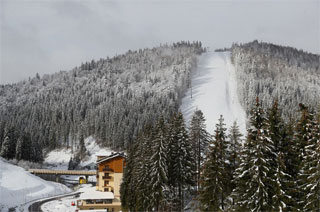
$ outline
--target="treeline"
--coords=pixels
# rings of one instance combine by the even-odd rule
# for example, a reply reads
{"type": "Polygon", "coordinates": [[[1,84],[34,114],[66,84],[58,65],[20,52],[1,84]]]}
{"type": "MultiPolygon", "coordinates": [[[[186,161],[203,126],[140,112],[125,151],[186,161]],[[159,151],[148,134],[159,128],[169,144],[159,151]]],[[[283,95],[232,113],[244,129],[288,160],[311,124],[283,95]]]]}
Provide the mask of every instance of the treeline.
{"type": "Polygon", "coordinates": [[[128,150],[128,157],[121,189],[121,199],[123,208],[128,211],[183,211],[187,204],[194,211],[308,211],[320,211],[320,111],[316,113],[302,104],[299,105],[300,117],[294,120],[284,121],[277,101],[269,108],[264,111],[258,97],[250,112],[250,123],[244,140],[235,123],[227,133],[222,115],[216,125],[215,133],[211,136],[206,132],[202,112],[198,111],[193,117],[189,130],[184,127],[182,114],[178,114],[166,123],[162,117],[156,126],[150,127],[135,140],[128,150]]]}
{"type": "Polygon", "coordinates": [[[237,82],[239,98],[242,105],[248,114],[250,113],[250,103],[254,101],[257,96],[261,99],[264,108],[272,107],[272,99],[278,99],[278,104],[283,110],[282,116],[287,121],[298,113],[296,105],[302,102],[308,103],[310,108],[315,109],[320,99],[320,56],[315,54],[308,53],[294,48],[281,46],[262,42],[255,41],[245,44],[234,44],[231,49],[232,57],[232,61],[236,70],[237,82]]]}
{"type": "MultiPolygon", "coordinates": [[[[175,114],[170,120],[166,121],[161,117],[155,126],[149,126],[130,146],[123,179],[120,189],[122,206],[125,210],[132,211],[183,211],[186,205],[194,196],[199,189],[200,179],[200,175],[207,151],[208,147],[212,140],[212,136],[206,131],[205,120],[202,111],[196,111],[192,118],[189,129],[185,127],[184,120],[181,113],[175,114]]],[[[232,144],[231,149],[236,150],[234,147],[238,145],[240,132],[236,124],[231,128],[229,136],[232,144]]]]}
{"type": "MultiPolygon", "coordinates": [[[[0,151],[7,136],[5,132],[12,128],[21,133],[28,135],[33,143],[26,141],[29,146],[34,145],[44,150],[50,150],[61,147],[69,147],[75,150],[79,144],[81,133],[83,137],[93,136],[100,144],[116,149],[125,149],[128,143],[137,136],[138,132],[150,123],[154,123],[160,116],[160,110],[164,117],[169,117],[178,110],[181,98],[190,83],[190,73],[196,65],[196,56],[205,50],[200,42],[186,42],[182,41],[171,45],[164,45],[150,49],[141,49],[137,51],[129,51],[122,55],[96,61],[86,62],[70,71],[63,71],[50,75],[41,76],[38,74],[33,78],[13,84],[0,85],[0,151]]],[[[11,139],[12,149],[16,149],[17,137],[11,139]]]]}
{"type": "MultiPolygon", "coordinates": [[[[319,211],[320,205],[320,112],[317,114],[311,111],[305,106],[300,103],[300,119],[288,122],[284,122],[281,116],[281,112],[277,100],[268,110],[264,111],[258,98],[250,113],[250,125],[247,131],[247,135],[242,146],[238,146],[238,153],[233,162],[229,160],[231,154],[228,145],[228,141],[225,137],[225,128],[221,127],[217,130],[206,161],[204,164],[199,199],[201,203],[201,209],[208,211],[319,211]]],[[[223,122],[219,124],[223,127],[223,122]]]]}
{"type": "Polygon", "coordinates": [[[31,140],[31,136],[27,133],[26,133],[19,131],[13,127],[9,127],[11,128],[6,128],[4,129],[6,130],[0,131],[0,136],[3,136],[3,140],[1,149],[0,150],[0,156],[7,159],[15,159],[18,161],[22,160],[36,162],[41,162],[43,161],[43,157],[42,150],[37,143],[31,140]]]}

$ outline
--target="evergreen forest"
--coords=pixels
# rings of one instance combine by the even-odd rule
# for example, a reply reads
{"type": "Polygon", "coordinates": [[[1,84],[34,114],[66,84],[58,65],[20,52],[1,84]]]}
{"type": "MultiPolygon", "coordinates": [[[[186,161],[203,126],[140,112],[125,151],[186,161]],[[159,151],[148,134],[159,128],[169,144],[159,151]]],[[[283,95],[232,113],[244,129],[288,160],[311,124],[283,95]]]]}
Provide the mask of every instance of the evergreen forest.
{"type": "Polygon", "coordinates": [[[298,118],[286,121],[282,117],[282,110],[276,99],[269,108],[264,108],[262,102],[257,97],[250,109],[249,124],[246,135],[241,135],[236,122],[228,130],[225,126],[223,116],[220,117],[215,127],[214,135],[210,135],[206,130],[205,119],[201,111],[195,111],[189,129],[185,126],[181,112],[173,115],[170,119],[159,118],[156,124],[147,127],[129,146],[126,166],[120,192],[122,205],[126,211],[208,211],[212,212],[229,211],[275,211],[320,211],[320,109],[315,111],[302,104],[297,105],[299,113],[298,118]]]}

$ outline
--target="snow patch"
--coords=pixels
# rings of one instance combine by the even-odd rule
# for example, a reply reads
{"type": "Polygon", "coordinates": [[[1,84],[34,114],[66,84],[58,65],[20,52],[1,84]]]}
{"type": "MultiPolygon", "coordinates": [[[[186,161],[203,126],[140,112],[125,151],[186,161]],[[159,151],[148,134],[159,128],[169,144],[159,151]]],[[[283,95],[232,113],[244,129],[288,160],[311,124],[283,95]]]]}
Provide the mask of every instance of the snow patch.
{"type": "MultiPolygon", "coordinates": [[[[68,150],[67,148],[63,148],[61,149],[54,150],[50,152],[49,152],[44,162],[47,164],[52,165],[54,169],[68,169],[68,164],[71,157],[73,157],[73,154],[70,147],[68,150]]],[[[89,156],[83,161],[79,165],[83,167],[93,163],[96,163],[97,157],[99,155],[110,155],[112,151],[108,148],[103,148],[98,145],[95,139],[91,136],[85,138],[84,142],[86,148],[89,153],[89,156]]],[[[76,152],[75,150],[74,153],[76,152]]]]}
{"type": "Polygon", "coordinates": [[[58,183],[50,182],[44,180],[24,170],[23,168],[10,164],[0,157],[0,165],[1,169],[0,176],[0,211],[5,211],[12,207],[16,207],[36,199],[66,193],[72,191],[64,185],[58,183]]]}

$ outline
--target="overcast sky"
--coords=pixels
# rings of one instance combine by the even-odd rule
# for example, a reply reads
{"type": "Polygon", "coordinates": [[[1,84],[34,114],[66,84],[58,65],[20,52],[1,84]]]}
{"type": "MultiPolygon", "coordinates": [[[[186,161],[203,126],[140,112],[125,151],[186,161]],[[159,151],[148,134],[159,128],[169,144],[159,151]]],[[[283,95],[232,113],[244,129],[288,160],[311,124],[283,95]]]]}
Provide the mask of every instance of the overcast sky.
{"type": "Polygon", "coordinates": [[[181,40],[201,40],[204,46],[208,46],[212,49],[224,47],[230,47],[233,42],[247,42],[256,39],[277,44],[287,45],[315,53],[320,53],[320,0],[267,0],[249,0],[117,0],[113,1],[107,0],[87,0],[83,1],[77,0],[0,0],[1,39],[0,84],[16,82],[39,73],[41,76],[46,73],[52,73],[62,70],[69,70],[83,62],[123,53],[130,49],[136,49],[156,46],[162,43],[169,43],[181,40]]]}

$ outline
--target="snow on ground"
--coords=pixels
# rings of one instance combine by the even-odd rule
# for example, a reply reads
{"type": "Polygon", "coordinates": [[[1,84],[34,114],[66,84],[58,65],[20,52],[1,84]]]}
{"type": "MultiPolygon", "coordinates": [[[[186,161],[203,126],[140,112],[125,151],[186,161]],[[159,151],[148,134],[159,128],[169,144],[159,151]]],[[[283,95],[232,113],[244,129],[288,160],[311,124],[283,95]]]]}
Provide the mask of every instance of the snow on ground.
{"type": "Polygon", "coordinates": [[[75,211],[77,207],[76,206],[72,206],[72,202],[74,202],[76,204],[77,197],[76,199],[74,196],[70,196],[72,197],[68,197],[57,200],[51,201],[46,203],[41,206],[41,210],[44,212],[54,212],[52,211],[59,212],[73,212],[75,211]]]}
{"type": "MultiPolygon", "coordinates": [[[[68,164],[70,159],[73,155],[72,151],[71,153],[71,148],[67,149],[68,148],[64,148],[55,150],[49,152],[46,158],[45,159],[44,163],[53,166],[52,169],[68,169],[68,164]]],[[[80,166],[82,166],[83,167],[96,162],[97,156],[98,155],[109,155],[111,154],[111,150],[107,148],[101,148],[96,142],[94,138],[90,136],[85,139],[85,144],[86,148],[89,153],[90,156],[83,161],[81,162],[80,166]]]]}
{"type": "MultiPolygon", "coordinates": [[[[53,212],[51,211],[58,212],[74,212],[76,208],[76,206],[72,206],[72,202],[74,202],[76,205],[76,201],[80,198],[72,196],[71,196],[69,197],[65,197],[58,200],[51,201],[46,203],[41,206],[41,210],[44,212],[53,212]]],[[[95,187],[93,187],[89,185],[83,184],[79,190],[77,191],[81,192],[85,192],[83,193],[90,192],[93,188],[95,191],[95,187]]]]}
{"type": "Polygon", "coordinates": [[[230,56],[230,52],[210,52],[202,54],[199,58],[197,70],[192,74],[192,87],[186,92],[185,96],[182,100],[182,104],[180,108],[185,118],[187,124],[188,126],[194,112],[199,109],[203,112],[206,120],[207,129],[212,135],[215,129],[215,125],[218,121],[220,115],[223,115],[226,124],[228,128],[236,121],[240,127],[241,132],[245,135],[246,116],[245,112],[240,104],[237,93],[237,85],[235,73],[235,70],[231,62],[230,56]]]}
{"type": "Polygon", "coordinates": [[[5,211],[9,209],[7,208],[15,207],[33,200],[41,198],[70,192],[71,190],[62,184],[50,182],[44,180],[24,170],[23,168],[10,164],[0,157],[0,165],[1,169],[0,176],[0,211],[5,211]]]}
{"type": "Polygon", "coordinates": [[[64,148],[62,149],[57,149],[50,152],[48,154],[44,161],[45,164],[49,164],[55,166],[55,169],[68,169],[68,164],[70,159],[72,155],[70,147],[69,149],[64,148]]]}

